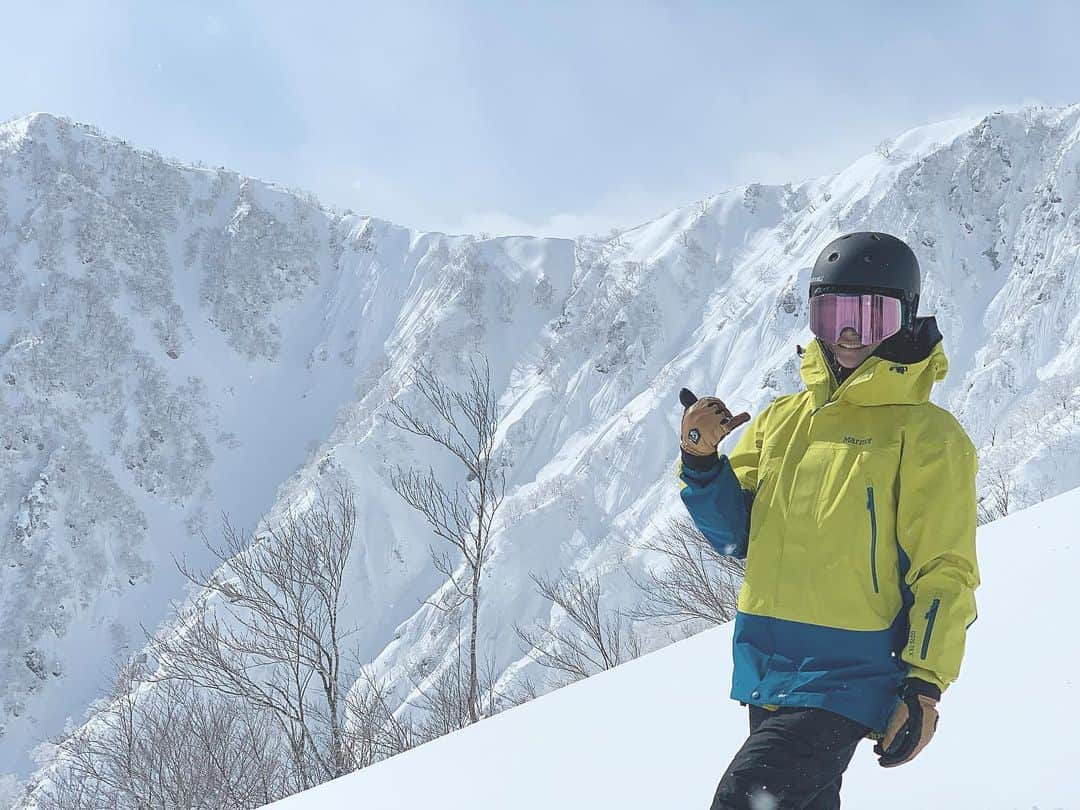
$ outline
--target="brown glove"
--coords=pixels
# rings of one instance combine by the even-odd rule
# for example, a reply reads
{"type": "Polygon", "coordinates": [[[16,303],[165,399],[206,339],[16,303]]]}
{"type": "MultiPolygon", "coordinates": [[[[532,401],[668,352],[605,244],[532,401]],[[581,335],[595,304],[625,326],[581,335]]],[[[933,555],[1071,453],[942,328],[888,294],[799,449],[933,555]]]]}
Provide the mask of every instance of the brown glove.
{"type": "Polygon", "coordinates": [[[698,456],[716,455],[718,445],[723,438],[743,424],[750,420],[750,415],[745,412],[733,416],[724,403],[716,397],[707,397],[699,399],[685,387],[680,393],[680,399],[685,408],[681,429],[681,449],[688,453],[698,456]]]}
{"type": "Polygon", "coordinates": [[[874,749],[879,758],[879,764],[883,767],[895,767],[911,760],[929,743],[935,732],[939,716],[936,707],[941,694],[938,686],[910,677],[903,684],[900,691],[901,701],[891,717],[884,736],[874,749]]]}

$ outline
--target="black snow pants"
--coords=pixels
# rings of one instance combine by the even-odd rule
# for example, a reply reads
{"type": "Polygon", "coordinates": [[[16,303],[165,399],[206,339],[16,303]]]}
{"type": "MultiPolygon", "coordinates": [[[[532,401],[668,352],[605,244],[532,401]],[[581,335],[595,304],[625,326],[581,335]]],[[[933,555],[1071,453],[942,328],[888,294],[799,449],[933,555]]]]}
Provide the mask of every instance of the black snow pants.
{"type": "Polygon", "coordinates": [[[782,708],[772,711],[750,705],[750,735],[730,764],[715,793],[711,810],[837,810],[840,806],[840,791],[842,775],[850,763],[859,741],[871,730],[861,724],[831,712],[819,709],[782,708]]]}

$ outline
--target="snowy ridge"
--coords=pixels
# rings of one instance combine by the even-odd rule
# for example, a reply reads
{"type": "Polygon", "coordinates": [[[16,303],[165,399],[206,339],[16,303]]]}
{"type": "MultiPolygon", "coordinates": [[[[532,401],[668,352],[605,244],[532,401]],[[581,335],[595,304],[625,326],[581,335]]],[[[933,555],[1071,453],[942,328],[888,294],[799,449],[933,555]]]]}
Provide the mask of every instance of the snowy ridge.
{"type": "MultiPolygon", "coordinates": [[[[730,626],[711,630],[548,695],[383,762],[275,804],[275,810],[336,810],[361,806],[392,810],[431,806],[480,810],[615,807],[631,810],[661,807],[706,807],[729,760],[746,737],[746,710],[726,697],[731,675],[730,626]],[[463,784],[461,773],[477,774],[463,784]]],[[[1080,720],[1080,706],[1075,702],[1077,650],[1061,641],[1060,620],[1070,609],[1071,586],[1080,572],[1080,550],[1072,528],[1080,500],[1078,489],[980,528],[978,545],[984,585],[979,589],[980,617],[971,630],[961,679],[942,696],[940,727],[929,747],[914,761],[894,771],[878,767],[870,741],[863,741],[843,782],[844,806],[883,808],[977,808],[981,810],[1071,809],[1079,806],[1074,762],[1080,754],[1080,741],[1068,731],[1080,720]],[[1023,698],[1038,694],[1054,703],[1049,730],[1044,703],[1023,698]],[[1007,684],[1016,699],[1002,699],[1003,684],[1007,684]]]]}
{"type": "MultiPolygon", "coordinates": [[[[630,606],[640,597],[628,578],[654,562],[640,547],[679,505],[673,483],[679,387],[719,394],[736,410],[756,410],[798,385],[796,343],[807,343],[805,291],[810,267],[821,246],[840,232],[875,227],[909,239],[925,267],[922,312],[938,314],[952,370],[934,398],[955,411],[980,448],[987,510],[1029,504],[1079,484],[1080,270],[1080,106],[943,124],[909,132],[835,176],[794,184],[736,188],[606,240],[472,239],[411,231],[376,219],[327,211],[309,199],[224,171],[184,167],[47,115],[0,127],[0,428],[8,455],[0,510],[11,529],[1,551],[0,602],[10,634],[0,638],[1,769],[26,773],[28,748],[75,718],[103,688],[108,658],[137,648],[139,625],[156,626],[182,592],[169,557],[200,550],[192,531],[216,532],[221,510],[244,527],[309,499],[314,485],[347,479],[356,493],[361,518],[349,574],[351,609],[360,656],[402,685],[406,674],[436,673],[452,660],[458,630],[431,608],[417,606],[443,585],[429,560],[430,531],[388,485],[392,465],[432,464],[441,475],[455,474],[445,459],[388,427],[377,414],[423,357],[449,379],[461,379],[470,352],[486,352],[504,412],[499,450],[511,484],[497,524],[496,553],[485,577],[480,643],[507,687],[544,676],[521,652],[511,624],[563,620],[532,588],[528,575],[570,567],[603,574],[609,607],[630,606]]],[[[688,633],[641,628],[653,647],[688,633]]]]}
{"type": "MultiPolygon", "coordinates": [[[[385,343],[400,321],[419,352],[433,339],[431,310],[471,282],[464,277],[472,239],[417,233],[369,218],[331,213],[296,195],[231,173],[182,167],[51,116],[37,115],[5,126],[0,164],[0,352],[3,358],[0,433],[4,453],[2,519],[9,528],[0,551],[0,685],[0,771],[26,772],[28,750],[75,718],[107,687],[109,660],[136,652],[143,632],[167,618],[170,602],[184,596],[172,557],[203,565],[198,531],[217,532],[222,511],[249,529],[274,505],[277,487],[298,467],[321,459],[318,449],[349,402],[362,411],[365,394],[390,387],[385,343]]],[[[522,274],[512,255],[534,268],[560,249],[541,240],[522,249],[509,239],[475,249],[507,275],[522,274]]],[[[569,269],[570,244],[561,250],[569,269]]],[[[444,335],[448,346],[463,336],[444,335]]]]}

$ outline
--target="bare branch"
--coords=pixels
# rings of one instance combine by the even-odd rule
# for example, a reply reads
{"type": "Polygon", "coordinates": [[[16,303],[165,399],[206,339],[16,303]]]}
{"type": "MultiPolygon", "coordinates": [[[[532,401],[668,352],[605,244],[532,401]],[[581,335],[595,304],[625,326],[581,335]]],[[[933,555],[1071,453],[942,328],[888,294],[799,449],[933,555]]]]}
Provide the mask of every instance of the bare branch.
{"type": "Polygon", "coordinates": [[[635,619],[658,621],[663,624],[673,625],[696,620],[719,625],[730,621],[736,614],[738,592],[744,571],[744,563],[732,557],[719,554],[689,519],[673,519],[665,527],[657,541],[646,544],[643,548],[661,554],[666,564],[662,571],[649,570],[644,579],[632,578],[645,595],[644,602],[629,614],[635,619]]]}
{"type": "MultiPolygon", "coordinates": [[[[446,553],[431,552],[435,568],[448,579],[454,594],[448,599],[427,602],[440,610],[451,611],[468,604],[470,612],[467,714],[469,722],[475,722],[482,715],[477,644],[481,576],[491,552],[492,526],[506,489],[505,471],[495,467],[494,450],[499,421],[498,400],[493,390],[489,361],[483,356],[480,361],[470,357],[469,381],[462,391],[450,388],[426,363],[416,368],[412,386],[435,414],[435,421],[427,419],[418,408],[395,399],[386,415],[387,422],[415,435],[425,437],[448,450],[462,464],[466,484],[450,489],[437,480],[431,467],[426,473],[396,468],[391,475],[391,484],[403,500],[424,516],[434,534],[450,544],[459,560],[446,553]]],[[[427,706],[435,724],[426,730],[452,726],[460,719],[450,709],[459,705],[450,699],[457,679],[451,678],[437,688],[427,706]]]]}
{"type": "Polygon", "coordinates": [[[340,483],[331,495],[319,491],[313,505],[294,512],[250,543],[225,519],[222,546],[207,545],[222,565],[215,573],[195,572],[178,563],[180,570],[192,583],[217,596],[211,612],[205,604],[192,611],[175,631],[152,638],[149,649],[162,665],[152,679],[183,684],[232,699],[271,716],[286,741],[302,789],[346,773],[355,767],[348,759],[343,728],[349,675],[342,663],[347,635],[339,620],[345,603],[344,576],[356,525],[355,502],[345,484],[340,483]]]}
{"type": "Polygon", "coordinates": [[[59,743],[62,766],[54,770],[37,795],[37,806],[43,810],[96,810],[104,806],[130,810],[187,808],[240,810],[272,802],[294,792],[296,783],[288,755],[267,715],[251,710],[242,701],[228,700],[178,683],[143,688],[144,668],[131,662],[118,666],[112,702],[94,720],[59,743]]]}
{"type": "Polygon", "coordinates": [[[573,571],[562,571],[558,580],[532,575],[539,593],[564,611],[571,624],[571,628],[542,626],[531,629],[516,626],[515,631],[525,650],[540,666],[580,679],[618,665],[639,655],[642,648],[637,635],[618,611],[607,613],[601,609],[601,586],[599,576],[573,571]]]}

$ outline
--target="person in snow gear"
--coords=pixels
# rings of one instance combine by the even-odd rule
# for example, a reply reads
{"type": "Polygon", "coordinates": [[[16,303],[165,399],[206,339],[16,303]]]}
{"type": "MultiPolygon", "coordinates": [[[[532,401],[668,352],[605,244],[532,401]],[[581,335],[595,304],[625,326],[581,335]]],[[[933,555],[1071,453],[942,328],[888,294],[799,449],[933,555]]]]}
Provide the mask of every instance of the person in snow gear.
{"type": "Polygon", "coordinates": [[[801,374],[806,390],[777,398],[751,421],[748,414],[734,416],[715,396],[701,399],[682,389],[680,496],[699,529],[719,552],[747,560],[733,634],[733,698],[750,707],[750,735],[724,774],[713,799],[712,810],[766,807],[796,810],[839,808],[841,779],[861,738],[871,735],[882,767],[907,763],[927,745],[936,729],[941,694],[958,676],[968,626],[976,619],[974,592],[979,583],[976,555],[975,447],[953,415],[928,401],[933,384],[944,378],[948,365],[934,317],[917,317],[921,274],[916,256],[902,240],[887,234],[864,232],[838,237],[820,253],[809,280],[809,322],[815,338],[802,354],[801,374]],[[727,455],[718,455],[718,443],[747,420],[751,422],[727,455]]]}

